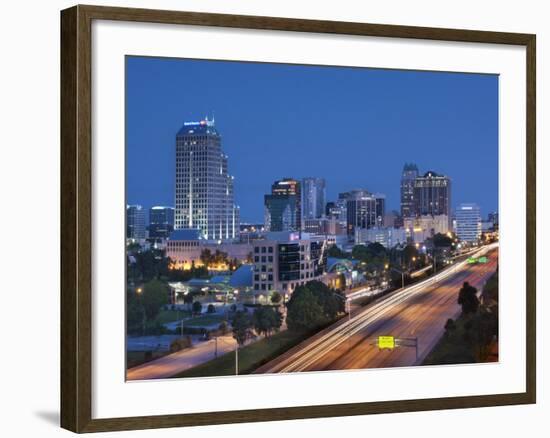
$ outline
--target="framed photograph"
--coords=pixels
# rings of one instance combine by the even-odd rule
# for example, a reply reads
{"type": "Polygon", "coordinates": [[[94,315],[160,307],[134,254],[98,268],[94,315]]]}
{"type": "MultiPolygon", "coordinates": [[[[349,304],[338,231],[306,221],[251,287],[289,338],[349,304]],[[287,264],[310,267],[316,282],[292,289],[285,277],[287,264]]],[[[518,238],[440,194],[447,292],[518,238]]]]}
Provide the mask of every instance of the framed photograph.
{"type": "Polygon", "coordinates": [[[76,6],[61,12],[61,424],[76,433],[535,403],[535,256],[535,35],[480,31],[88,6],[76,6]]]}

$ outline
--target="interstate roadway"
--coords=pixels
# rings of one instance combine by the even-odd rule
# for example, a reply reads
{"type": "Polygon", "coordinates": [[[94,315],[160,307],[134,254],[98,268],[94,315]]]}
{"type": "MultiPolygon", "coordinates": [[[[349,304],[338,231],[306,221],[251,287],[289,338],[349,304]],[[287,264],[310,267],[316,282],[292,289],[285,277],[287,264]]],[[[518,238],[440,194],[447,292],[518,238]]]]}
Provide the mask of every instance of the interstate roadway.
{"type": "Polygon", "coordinates": [[[336,324],[321,335],[309,339],[258,369],[255,373],[272,373],[392,367],[409,366],[420,363],[435,346],[443,333],[445,322],[450,318],[456,318],[460,313],[460,307],[457,302],[458,292],[464,282],[468,282],[480,291],[483,285],[496,270],[498,262],[498,243],[483,247],[474,256],[488,255],[488,262],[484,264],[467,264],[465,260],[457,263],[435,275],[416,284],[397,291],[372,303],[361,311],[349,321],[336,324]],[[390,350],[379,350],[375,343],[378,336],[388,335],[401,338],[418,338],[418,358],[414,347],[401,347],[390,350]]]}

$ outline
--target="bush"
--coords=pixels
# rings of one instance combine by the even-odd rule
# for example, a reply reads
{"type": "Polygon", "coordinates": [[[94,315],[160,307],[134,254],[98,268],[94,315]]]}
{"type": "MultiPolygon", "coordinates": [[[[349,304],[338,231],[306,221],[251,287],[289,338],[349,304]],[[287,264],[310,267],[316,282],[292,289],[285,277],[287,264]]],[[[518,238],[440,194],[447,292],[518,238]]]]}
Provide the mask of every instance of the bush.
{"type": "Polygon", "coordinates": [[[192,341],[190,336],[184,336],[171,342],[170,347],[170,352],[172,353],[188,348],[192,346],[192,341]]]}

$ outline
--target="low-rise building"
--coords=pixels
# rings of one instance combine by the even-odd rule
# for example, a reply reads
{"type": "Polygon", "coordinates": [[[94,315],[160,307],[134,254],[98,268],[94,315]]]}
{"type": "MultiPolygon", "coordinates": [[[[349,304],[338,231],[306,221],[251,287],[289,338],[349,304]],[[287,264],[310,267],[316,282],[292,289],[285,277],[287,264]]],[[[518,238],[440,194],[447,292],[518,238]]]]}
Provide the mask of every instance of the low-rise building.
{"type": "MultiPolygon", "coordinates": [[[[244,262],[250,259],[252,251],[252,244],[246,243],[237,243],[222,241],[214,242],[203,239],[200,230],[196,229],[182,229],[173,231],[166,243],[166,255],[172,260],[174,269],[190,269],[193,265],[198,267],[203,264],[201,258],[203,251],[208,250],[212,255],[218,251],[226,254],[229,260],[235,259],[240,262],[244,262]]],[[[210,268],[224,270],[224,266],[210,266],[210,268]]]]}
{"type": "Polygon", "coordinates": [[[407,234],[407,237],[415,243],[421,243],[439,233],[443,234],[447,234],[449,230],[449,219],[447,215],[437,215],[433,216],[429,215],[426,215],[413,218],[404,218],[404,228],[407,234]]]}
{"type": "Polygon", "coordinates": [[[376,227],[372,228],[357,228],[355,231],[355,244],[379,243],[387,248],[392,248],[400,244],[407,242],[407,234],[404,228],[382,227],[376,227]]]}
{"type": "Polygon", "coordinates": [[[312,236],[302,232],[275,232],[268,233],[265,240],[255,241],[253,245],[253,258],[254,268],[253,289],[256,294],[268,294],[273,291],[277,291],[288,297],[294,290],[298,286],[313,280],[323,280],[326,273],[326,242],[324,238],[312,236]]]}

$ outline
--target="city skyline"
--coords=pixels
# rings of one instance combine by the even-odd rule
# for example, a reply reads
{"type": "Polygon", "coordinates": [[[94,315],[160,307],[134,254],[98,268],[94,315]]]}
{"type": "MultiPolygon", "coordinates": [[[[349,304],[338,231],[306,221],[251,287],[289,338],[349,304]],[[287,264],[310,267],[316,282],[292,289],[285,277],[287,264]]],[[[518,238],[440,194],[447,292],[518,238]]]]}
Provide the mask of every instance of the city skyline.
{"type": "MultiPolygon", "coordinates": [[[[417,163],[421,174],[431,171],[448,175],[453,182],[452,210],[462,203],[473,202],[481,206],[484,215],[492,211],[498,211],[498,78],[484,75],[395,71],[345,68],[159,59],[130,57],[127,62],[128,96],[132,101],[128,106],[127,203],[143,205],[147,211],[153,205],[174,205],[174,137],[185,121],[199,121],[213,111],[235,181],[235,202],[240,206],[242,222],[263,222],[264,198],[274,181],[287,177],[297,178],[316,177],[326,179],[326,201],[334,201],[339,193],[362,188],[387,195],[387,211],[399,210],[401,173],[405,162],[417,163]],[[292,102],[301,104],[288,111],[296,116],[296,121],[275,126],[273,111],[263,112],[271,116],[258,119],[262,111],[246,112],[245,107],[252,99],[254,86],[243,85],[234,87],[246,91],[242,111],[228,111],[220,96],[208,90],[206,99],[200,99],[191,92],[181,103],[175,102],[178,92],[170,98],[164,88],[185,76],[182,62],[195,77],[201,72],[209,72],[203,83],[208,84],[213,74],[221,75],[212,87],[229,99],[236,90],[224,91],[222,85],[233,75],[247,71],[250,77],[256,77],[259,69],[282,88],[295,80],[307,88],[307,92],[294,86],[286,95],[292,102]],[[357,107],[357,96],[351,96],[348,83],[342,89],[352,103],[348,106],[361,109],[354,113],[344,106],[324,111],[319,110],[317,102],[305,99],[308,95],[343,76],[361,84],[369,91],[382,82],[392,87],[385,105],[376,116],[386,129],[390,120],[402,114],[399,123],[406,126],[398,131],[405,131],[413,118],[418,132],[406,143],[394,132],[386,132],[385,138],[377,128],[369,130],[358,124],[358,116],[373,115],[369,106],[357,107]],[[442,148],[437,149],[433,143],[450,124],[465,142],[451,162],[442,148]],[[135,88],[152,74],[170,76],[159,82],[160,93],[151,94],[157,87],[141,92],[135,88]],[[398,90],[407,82],[410,101],[402,110],[392,110],[389,104],[400,100],[398,90]],[[299,81],[311,73],[318,83],[316,87],[299,81]],[[445,106],[445,111],[434,112],[434,108],[427,106],[425,100],[445,106]],[[342,117],[327,125],[326,120],[335,113],[342,112],[342,117]],[[433,129],[435,135],[424,137],[427,125],[433,129]],[[471,174],[482,174],[482,180],[472,181],[471,174]],[[262,154],[261,144],[269,145],[264,150],[268,155],[262,154]],[[413,107],[424,115],[411,114],[413,107]],[[242,118],[238,123],[234,113],[240,113],[242,118]],[[203,115],[194,117],[200,109],[204,109],[203,115]],[[208,102],[214,103],[215,108],[206,108],[208,102]],[[249,172],[251,165],[260,171],[249,172]],[[469,134],[473,137],[469,143],[465,141],[469,134]],[[151,104],[165,101],[165,106],[151,104]],[[421,148],[419,138],[425,138],[421,148]],[[474,136],[472,130],[481,131],[474,136]],[[484,150],[480,143],[488,144],[484,150]]],[[[273,102],[274,96],[268,93],[257,100],[262,108],[273,102]]],[[[374,107],[383,96],[370,93],[374,107]]],[[[374,128],[369,119],[364,119],[366,128],[374,128]]],[[[456,144],[456,138],[450,139],[445,144],[456,144]]]]}

